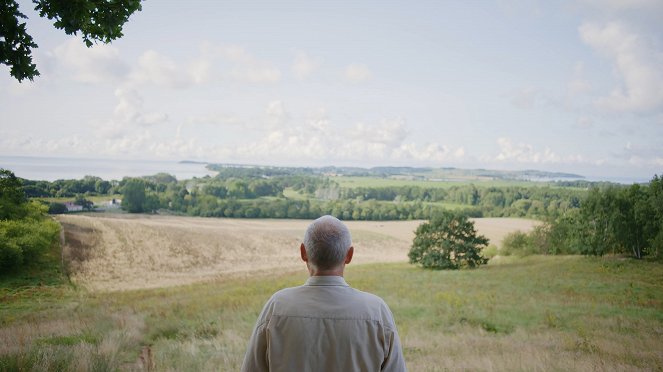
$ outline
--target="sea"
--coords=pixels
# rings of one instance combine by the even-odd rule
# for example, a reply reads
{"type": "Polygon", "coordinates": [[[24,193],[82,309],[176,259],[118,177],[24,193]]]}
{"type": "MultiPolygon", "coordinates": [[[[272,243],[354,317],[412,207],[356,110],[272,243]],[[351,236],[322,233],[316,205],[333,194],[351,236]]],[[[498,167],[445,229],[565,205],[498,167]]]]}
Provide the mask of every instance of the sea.
{"type": "Polygon", "coordinates": [[[0,156],[0,167],[11,171],[18,177],[31,180],[41,180],[52,181],[60,179],[80,179],[87,175],[100,177],[105,180],[120,180],[125,177],[136,177],[152,175],[159,173],[167,173],[173,175],[179,180],[190,179],[194,177],[203,177],[207,175],[214,176],[216,172],[208,170],[205,163],[182,162],[176,161],[130,160],[122,159],[92,159],[45,157],[8,156],[0,156]]]}
{"type": "MultiPolygon", "coordinates": [[[[148,160],[104,159],[49,157],[6,156],[0,155],[0,168],[9,169],[17,176],[25,179],[54,181],[60,179],[80,179],[87,175],[100,177],[105,180],[120,180],[125,177],[138,177],[152,175],[159,173],[167,173],[173,175],[179,180],[190,179],[194,177],[214,176],[216,172],[206,169],[206,164],[202,162],[160,161],[148,160]]],[[[652,177],[613,176],[589,176],[582,179],[590,181],[604,181],[624,184],[643,183],[650,181],[652,177]]],[[[537,181],[572,180],[572,179],[558,178],[560,179],[537,179],[537,181]]]]}

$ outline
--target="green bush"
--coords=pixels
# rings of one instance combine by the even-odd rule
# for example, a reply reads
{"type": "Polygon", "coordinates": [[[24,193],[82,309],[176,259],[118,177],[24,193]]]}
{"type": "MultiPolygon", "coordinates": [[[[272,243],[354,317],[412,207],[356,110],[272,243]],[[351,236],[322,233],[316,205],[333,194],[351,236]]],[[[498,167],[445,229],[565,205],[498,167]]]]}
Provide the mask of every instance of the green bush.
{"type": "Polygon", "coordinates": [[[25,219],[21,220],[10,220],[0,221],[0,268],[7,270],[15,269],[28,264],[38,259],[40,255],[47,251],[51,245],[57,242],[59,234],[59,224],[52,220],[48,219],[25,219]]]}
{"type": "Polygon", "coordinates": [[[67,208],[64,203],[52,202],[49,205],[48,213],[51,214],[62,214],[67,212],[67,208]]]}
{"type": "Polygon", "coordinates": [[[529,236],[527,234],[520,231],[516,231],[506,235],[502,242],[502,246],[500,250],[500,254],[506,256],[514,255],[519,256],[526,256],[534,253],[531,245],[529,236]]]}
{"type": "Polygon", "coordinates": [[[490,259],[494,257],[499,254],[497,245],[491,244],[486,248],[484,249],[482,253],[484,257],[490,259]]]}

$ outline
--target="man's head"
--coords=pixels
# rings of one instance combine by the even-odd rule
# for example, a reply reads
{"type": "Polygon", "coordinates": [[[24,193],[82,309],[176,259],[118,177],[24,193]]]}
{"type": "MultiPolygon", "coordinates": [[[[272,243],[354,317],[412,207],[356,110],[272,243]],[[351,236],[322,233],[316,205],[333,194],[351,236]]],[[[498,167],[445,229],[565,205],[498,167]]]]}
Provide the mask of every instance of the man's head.
{"type": "Polygon", "coordinates": [[[319,218],[309,225],[306,231],[301,248],[302,259],[308,263],[309,270],[313,269],[312,273],[331,273],[338,275],[336,272],[340,269],[341,276],[345,264],[349,263],[352,257],[353,250],[350,232],[346,226],[339,220],[332,216],[327,215],[319,218]]]}

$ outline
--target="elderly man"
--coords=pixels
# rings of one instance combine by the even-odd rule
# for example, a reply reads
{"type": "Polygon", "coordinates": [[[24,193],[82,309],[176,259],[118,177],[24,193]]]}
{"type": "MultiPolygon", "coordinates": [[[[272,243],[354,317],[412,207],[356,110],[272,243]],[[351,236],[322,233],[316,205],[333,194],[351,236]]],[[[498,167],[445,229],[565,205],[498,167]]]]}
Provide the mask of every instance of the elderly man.
{"type": "Polygon", "coordinates": [[[331,216],[323,216],[316,220],[307,228],[300,250],[302,260],[306,263],[310,276],[305,285],[278,291],[268,300],[259,316],[248,346],[241,371],[285,371],[289,372],[320,371],[406,371],[401,345],[391,311],[380,297],[351,288],[343,278],[345,265],[350,263],[354,251],[349,230],[342,222],[331,216]]]}

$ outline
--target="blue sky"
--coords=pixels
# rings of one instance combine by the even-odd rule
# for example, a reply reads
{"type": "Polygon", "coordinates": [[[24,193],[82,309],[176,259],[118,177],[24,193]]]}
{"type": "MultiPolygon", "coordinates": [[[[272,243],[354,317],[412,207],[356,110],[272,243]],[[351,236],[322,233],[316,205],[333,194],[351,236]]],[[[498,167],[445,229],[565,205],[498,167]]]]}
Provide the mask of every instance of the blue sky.
{"type": "Polygon", "coordinates": [[[0,155],[204,161],[298,166],[353,165],[359,166],[396,165],[506,169],[536,169],[579,173],[585,175],[650,177],[663,171],[663,2],[654,0],[512,1],[156,1],[144,1],[142,11],[133,15],[124,30],[125,36],[111,44],[86,48],[79,38],[66,35],[35,14],[29,1],[20,1],[21,10],[28,15],[27,26],[39,46],[33,54],[43,76],[20,84],[11,79],[5,66],[0,67],[0,155]]]}

